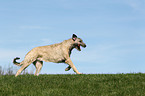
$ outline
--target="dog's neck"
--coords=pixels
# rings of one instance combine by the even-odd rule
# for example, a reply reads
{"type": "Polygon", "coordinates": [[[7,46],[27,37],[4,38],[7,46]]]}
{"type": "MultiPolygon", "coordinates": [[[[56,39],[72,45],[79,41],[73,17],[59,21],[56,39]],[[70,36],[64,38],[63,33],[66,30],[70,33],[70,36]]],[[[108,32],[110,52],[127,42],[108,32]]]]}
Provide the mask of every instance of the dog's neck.
{"type": "Polygon", "coordinates": [[[68,52],[69,56],[70,56],[72,51],[75,47],[74,42],[72,39],[69,39],[64,41],[67,42],[67,46],[66,44],[68,52]]]}
{"type": "Polygon", "coordinates": [[[69,55],[70,56],[73,49],[75,48],[73,44],[69,47],[69,53],[68,51],[69,55]]]}

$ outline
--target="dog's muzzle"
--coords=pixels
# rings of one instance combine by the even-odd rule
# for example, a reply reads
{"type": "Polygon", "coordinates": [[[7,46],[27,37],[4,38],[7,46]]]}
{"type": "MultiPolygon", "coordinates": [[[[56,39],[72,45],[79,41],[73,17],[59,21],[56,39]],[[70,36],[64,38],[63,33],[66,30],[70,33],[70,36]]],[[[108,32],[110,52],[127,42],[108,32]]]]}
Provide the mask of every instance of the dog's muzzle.
{"type": "Polygon", "coordinates": [[[87,44],[82,44],[82,48],[83,46],[85,49],[86,45],[87,44]]]}

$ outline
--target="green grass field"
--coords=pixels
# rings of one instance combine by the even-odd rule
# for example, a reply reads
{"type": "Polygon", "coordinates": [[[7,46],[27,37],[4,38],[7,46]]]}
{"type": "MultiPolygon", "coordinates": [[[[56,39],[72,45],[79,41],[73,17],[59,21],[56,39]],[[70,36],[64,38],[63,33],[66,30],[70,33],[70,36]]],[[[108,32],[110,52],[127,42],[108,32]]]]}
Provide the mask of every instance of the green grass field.
{"type": "Polygon", "coordinates": [[[0,96],[145,96],[145,74],[137,73],[139,74],[92,74],[84,75],[86,74],[78,75],[74,75],[76,74],[70,75],[71,74],[65,75],[40,75],[37,77],[36,77],[32,75],[21,75],[17,77],[14,77],[14,75],[0,75],[0,96]]]}

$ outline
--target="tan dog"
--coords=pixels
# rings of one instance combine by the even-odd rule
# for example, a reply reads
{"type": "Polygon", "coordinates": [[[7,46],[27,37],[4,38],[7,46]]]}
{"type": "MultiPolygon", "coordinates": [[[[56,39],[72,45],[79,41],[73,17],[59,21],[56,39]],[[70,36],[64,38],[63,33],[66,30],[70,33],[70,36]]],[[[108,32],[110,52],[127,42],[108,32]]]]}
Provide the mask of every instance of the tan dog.
{"type": "Polygon", "coordinates": [[[56,44],[45,46],[36,47],[34,48],[26,54],[25,59],[20,63],[16,62],[17,59],[21,59],[17,57],[13,60],[13,63],[19,66],[22,66],[17,72],[15,76],[15,77],[17,76],[26,68],[32,63],[35,65],[36,69],[36,71],[34,75],[37,75],[38,76],[43,64],[43,61],[47,62],[64,63],[68,64],[69,66],[64,70],[66,71],[70,70],[72,68],[77,74],[81,74],[76,68],[72,62],[70,58],[71,53],[72,49],[76,48],[79,51],[81,51],[80,46],[84,47],[85,49],[86,45],[82,40],[83,39],[77,38],[77,37],[74,33],[72,37],[73,38],[66,40],[63,41],[63,42],[56,44]]]}

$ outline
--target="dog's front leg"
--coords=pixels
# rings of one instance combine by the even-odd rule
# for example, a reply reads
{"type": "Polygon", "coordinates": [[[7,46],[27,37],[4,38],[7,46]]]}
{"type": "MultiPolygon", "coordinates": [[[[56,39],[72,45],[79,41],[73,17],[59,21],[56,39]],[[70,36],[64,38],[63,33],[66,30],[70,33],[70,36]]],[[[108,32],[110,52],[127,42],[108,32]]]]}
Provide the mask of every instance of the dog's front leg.
{"type": "Polygon", "coordinates": [[[70,64],[65,70],[65,71],[69,71],[71,69],[70,64]]]}
{"type": "Polygon", "coordinates": [[[79,72],[78,71],[72,62],[70,58],[66,60],[65,63],[67,63],[74,71],[75,72],[78,74],[82,74],[79,72]]]}

